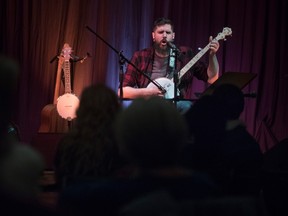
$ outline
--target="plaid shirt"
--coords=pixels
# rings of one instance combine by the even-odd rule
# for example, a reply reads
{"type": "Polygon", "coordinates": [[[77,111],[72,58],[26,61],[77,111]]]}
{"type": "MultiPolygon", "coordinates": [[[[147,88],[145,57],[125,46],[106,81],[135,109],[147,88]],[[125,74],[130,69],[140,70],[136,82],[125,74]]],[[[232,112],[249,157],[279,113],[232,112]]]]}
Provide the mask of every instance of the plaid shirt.
{"type": "MultiPolygon", "coordinates": [[[[149,79],[145,76],[151,77],[152,72],[152,68],[154,57],[154,47],[150,47],[145,49],[135,52],[132,57],[131,62],[137,69],[136,69],[130,64],[128,64],[126,72],[124,76],[123,83],[123,87],[128,86],[139,88],[145,88],[150,83],[149,79]],[[137,71],[138,68],[141,72],[137,71]]],[[[202,62],[197,61],[192,68],[189,69],[181,79],[180,85],[178,87],[182,94],[183,98],[189,99],[187,93],[192,86],[192,80],[194,75],[198,80],[202,80],[206,83],[208,79],[207,70],[207,65],[202,62]]],[[[181,69],[194,57],[194,55],[191,49],[187,47],[179,47],[181,52],[177,59],[176,69],[179,71],[181,69]]]]}

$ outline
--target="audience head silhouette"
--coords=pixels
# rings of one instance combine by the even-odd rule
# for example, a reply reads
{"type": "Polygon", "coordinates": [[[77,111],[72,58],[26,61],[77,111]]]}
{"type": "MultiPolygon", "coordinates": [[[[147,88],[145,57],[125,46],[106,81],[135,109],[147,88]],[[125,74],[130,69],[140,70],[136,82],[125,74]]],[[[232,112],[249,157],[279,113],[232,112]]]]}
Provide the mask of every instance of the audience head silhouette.
{"type": "Polygon", "coordinates": [[[114,120],[115,115],[120,109],[120,104],[117,96],[115,92],[111,89],[103,84],[98,84],[96,85],[89,86],[84,89],[82,93],[79,107],[77,111],[77,119],[76,121],[77,125],[85,124],[89,124],[89,122],[92,124],[97,124],[101,125],[100,122],[95,122],[91,121],[90,117],[99,119],[107,119],[105,120],[112,119],[106,123],[109,123],[114,120]]]}
{"type": "Polygon", "coordinates": [[[187,127],[182,117],[176,109],[171,103],[160,97],[152,97],[148,99],[139,98],[133,101],[131,105],[120,114],[116,126],[116,136],[119,146],[120,153],[125,157],[142,168],[154,168],[174,165],[178,158],[178,154],[186,141],[187,127]]]}
{"type": "Polygon", "coordinates": [[[194,138],[196,143],[205,143],[207,144],[211,142],[213,143],[220,142],[223,137],[225,130],[225,125],[226,121],[224,117],[224,112],[221,105],[218,100],[214,97],[210,95],[207,95],[202,97],[197,101],[194,104],[190,109],[185,115],[191,134],[194,138]]]}
{"type": "Polygon", "coordinates": [[[241,90],[236,86],[232,84],[223,84],[219,86],[218,86],[213,93],[213,94],[223,105],[223,109],[225,109],[225,112],[227,116],[228,120],[234,120],[239,118],[244,108],[244,96],[241,90]]]}

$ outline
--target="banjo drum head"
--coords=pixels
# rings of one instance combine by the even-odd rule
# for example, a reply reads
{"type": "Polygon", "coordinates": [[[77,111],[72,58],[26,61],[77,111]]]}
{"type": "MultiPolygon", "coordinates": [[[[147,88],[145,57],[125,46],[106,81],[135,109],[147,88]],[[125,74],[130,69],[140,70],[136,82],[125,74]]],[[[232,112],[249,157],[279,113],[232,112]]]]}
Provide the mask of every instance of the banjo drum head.
{"type": "Polygon", "coordinates": [[[79,105],[79,101],[78,97],[73,94],[67,93],[58,98],[57,103],[57,110],[59,115],[63,118],[69,121],[74,120],[72,119],[76,118],[76,111],[79,105]]]}

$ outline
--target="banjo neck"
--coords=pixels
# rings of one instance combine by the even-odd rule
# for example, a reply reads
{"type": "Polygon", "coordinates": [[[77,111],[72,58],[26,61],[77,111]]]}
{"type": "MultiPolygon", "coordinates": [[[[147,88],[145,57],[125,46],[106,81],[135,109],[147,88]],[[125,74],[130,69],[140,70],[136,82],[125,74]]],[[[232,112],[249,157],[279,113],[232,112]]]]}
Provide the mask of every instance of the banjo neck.
{"type": "MultiPolygon", "coordinates": [[[[202,49],[186,64],[179,72],[179,80],[184,76],[187,71],[203,56],[210,48],[210,46],[211,42],[210,42],[202,49]]],[[[232,35],[232,31],[231,28],[226,27],[224,28],[223,28],[222,32],[218,33],[218,35],[212,40],[216,40],[218,41],[224,39],[222,40],[226,40],[226,36],[228,36],[232,35]]],[[[172,80],[173,82],[173,77],[172,80]]]]}
{"type": "Polygon", "coordinates": [[[196,54],[183,68],[179,71],[179,79],[181,79],[185,74],[204,54],[209,50],[210,43],[206,45],[205,48],[201,49],[201,51],[196,54]]]}
{"type": "Polygon", "coordinates": [[[67,60],[65,60],[63,64],[64,77],[65,81],[65,93],[70,93],[72,92],[71,87],[70,69],[70,64],[69,59],[67,60]]]}
{"type": "Polygon", "coordinates": [[[65,43],[63,47],[62,53],[63,55],[64,61],[62,66],[64,73],[65,89],[65,93],[70,93],[72,92],[71,87],[70,68],[70,58],[71,58],[70,54],[72,53],[72,48],[68,45],[70,44],[65,43]]]}

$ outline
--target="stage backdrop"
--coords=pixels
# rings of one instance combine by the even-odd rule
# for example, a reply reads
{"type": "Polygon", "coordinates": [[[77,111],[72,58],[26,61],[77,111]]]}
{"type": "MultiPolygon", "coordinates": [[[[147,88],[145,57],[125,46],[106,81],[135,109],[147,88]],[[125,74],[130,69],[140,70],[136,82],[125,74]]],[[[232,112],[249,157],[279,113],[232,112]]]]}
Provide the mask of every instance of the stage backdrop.
{"type": "MultiPolygon", "coordinates": [[[[119,52],[129,59],[134,51],[144,48],[151,44],[151,30],[154,19],[164,16],[173,20],[175,24],[176,37],[175,44],[180,45],[187,45],[196,50],[207,45],[210,34],[215,37],[225,27],[231,28],[233,32],[232,37],[228,37],[226,41],[220,41],[221,46],[218,53],[218,57],[220,65],[220,75],[230,71],[235,72],[256,73],[257,77],[243,89],[243,93],[257,93],[257,98],[246,98],[245,109],[241,117],[246,124],[249,131],[259,142],[263,151],[267,150],[283,139],[288,136],[288,78],[287,63],[288,33],[287,28],[288,13],[286,0],[151,0],[22,0],[1,0],[0,5],[0,52],[17,60],[21,67],[21,74],[19,86],[19,92],[13,120],[19,127],[22,140],[29,143],[39,130],[42,110],[46,105],[53,103],[58,61],[54,57],[60,54],[64,43],[68,43],[72,47],[74,55],[83,58],[88,52],[91,56],[81,63],[80,61],[73,63],[73,90],[76,95],[80,95],[84,87],[97,83],[105,83],[116,91],[119,84],[120,67],[119,62],[119,52]],[[102,37],[108,44],[101,40],[102,37]]],[[[195,93],[201,92],[207,88],[206,84],[196,80],[190,97],[195,97],[195,93]]]]}

